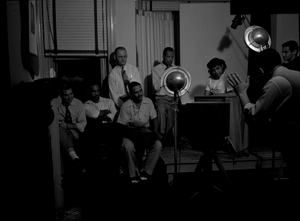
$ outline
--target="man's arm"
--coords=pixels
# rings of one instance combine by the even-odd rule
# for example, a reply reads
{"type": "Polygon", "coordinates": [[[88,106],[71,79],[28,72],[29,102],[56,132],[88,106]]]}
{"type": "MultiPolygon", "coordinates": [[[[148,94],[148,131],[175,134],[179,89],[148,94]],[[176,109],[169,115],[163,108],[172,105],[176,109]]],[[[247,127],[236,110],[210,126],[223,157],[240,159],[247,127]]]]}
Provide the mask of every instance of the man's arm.
{"type": "Polygon", "coordinates": [[[109,74],[108,78],[109,90],[109,95],[110,97],[117,106],[120,107],[122,104],[123,103],[121,99],[120,98],[119,94],[117,92],[117,82],[115,78],[115,76],[113,76],[114,72],[113,71],[109,74]]]}
{"type": "Polygon", "coordinates": [[[159,132],[158,122],[158,118],[156,116],[153,120],[152,118],[150,125],[151,123],[152,127],[151,125],[153,132],[158,140],[161,140],[162,136],[159,132]]]}
{"type": "Polygon", "coordinates": [[[83,104],[80,104],[78,111],[79,111],[78,113],[78,117],[76,121],[76,123],[77,127],[80,132],[84,132],[85,127],[87,123],[85,109],[83,104]]]}

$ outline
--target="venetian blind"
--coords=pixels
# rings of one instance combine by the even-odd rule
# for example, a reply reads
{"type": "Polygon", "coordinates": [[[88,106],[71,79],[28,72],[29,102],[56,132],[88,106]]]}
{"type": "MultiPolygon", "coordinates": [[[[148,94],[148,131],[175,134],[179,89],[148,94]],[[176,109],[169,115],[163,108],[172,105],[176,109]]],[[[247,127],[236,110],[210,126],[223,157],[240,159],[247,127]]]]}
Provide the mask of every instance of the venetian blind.
{"type": "Polygon", "coordinates": [[[43,0],[43,17],[45,48],[46,55],[53,56],[79,56],[77,55],[86,56],[107,56],[107,29],[106,6],[106,0],[43,0]]]}

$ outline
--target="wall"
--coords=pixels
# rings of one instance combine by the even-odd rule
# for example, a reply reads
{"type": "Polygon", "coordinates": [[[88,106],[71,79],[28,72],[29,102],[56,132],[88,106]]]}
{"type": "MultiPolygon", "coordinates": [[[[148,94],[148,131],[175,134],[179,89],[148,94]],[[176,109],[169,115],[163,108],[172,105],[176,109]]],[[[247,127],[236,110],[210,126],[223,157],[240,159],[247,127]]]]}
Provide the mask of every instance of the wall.
{"type": "Polygon", "coordinates": [[[23,81],[25,82],[32,81],[32,77],[28,71],[24,69],[22,61],[21,52],[21,19],[20,6],[19,1],[7,1],[7,12],[8,32],[8,36],[9,42],[8,40],[9,52],[10,69],[11,81],[11,85],[15,85],[23,81]]]}
{"type": "MultiPolygon", "coordinates": [[[[180,4],[180,39],[181,61],[181,66],[187,70],[190,73],[192,81],[190,90],[182,98],[182,103],[192,102],[195,95],[203,95],[206,81],[209,75],[206,65],[211,58],[218,57],[224,59],[227,65],[226,72],[236,72],[241,75],[244,80],[247,74],[247,63],[248,50],[243,39],[244,32],[246,28],[245,25],[238,26],[236,30],[229,28],[235,15],[230,15],[230,3],[191,3],[189,4],[180,4]]],[[[246,20],[244,24],[247,24],[246,20]]]]}
{"type": "MultiPolygon", "coordinates": [[[[6,5],[7,11],[7,33],[9,41],[8,42],[9,55],[10,71],[11,81],[11,85],[14,86],[22,82],[30,82],[39,79],[44,78],[48,78],[50,74],[50,68],[54,66],[51,58],[44,58],[43,47],[38,47],[38,55],[33,55],[29,53],[29,49],[28,26],[29,22],[28,15],[28,6],[26,1],[7,1],[6,5]]],[[[36,1],[36,29],[37,42],[42,42],[42,32],[40,24],[41,8],[42,1],[36,1]]]]}
{"type": "Polygon", "coordinates": [[[272,31],[271,39],[274,40],[272,44],[272,47],[281,53],[282,48],[281,44],[289,40],[295,40],[299,43],[300,43],[299,32],[299,14],[274,14],[271,21],[274,31],[272,31]]]}
{"type": "Polygon", "coordinates": [[[115,0],[115,4],[116,8],[115,10],[116,14],[115,13],[116,24],[115,31],[116,43],[116,47],[120,46],[124,46],[127,50],[128,56],[127,62],[130,64],[135,65],[137,64],[136,59],[136,48],[135,27],[135,0],[115,0]]]}

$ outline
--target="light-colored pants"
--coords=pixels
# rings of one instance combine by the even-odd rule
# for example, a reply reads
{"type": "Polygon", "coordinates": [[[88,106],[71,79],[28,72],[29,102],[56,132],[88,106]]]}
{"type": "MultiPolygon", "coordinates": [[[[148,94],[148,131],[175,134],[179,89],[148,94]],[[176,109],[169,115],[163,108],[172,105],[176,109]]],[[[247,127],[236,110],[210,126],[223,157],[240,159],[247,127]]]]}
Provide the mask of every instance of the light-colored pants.
{"type": "Polygon", "coordinates": [[[79,133],[77,131],[73,130],[68,130],[64,128],[60,127],[60,145],[62,149],[66,151],[66,153],[69,153],[70,151],[74,151],[75,144],[76,142],[79,138],[79,133]]]}
{"type": "Polygon", "coordinates": [[[159,128],[160,129],[158,129],[161,134],[164,135],[168,134],[169,130],[174,126],[175,118],[175,109],[177,108],[177,104],[175,100],[174,102],[174,98],[166,95],[167,96],[156,96],[156,100],[155,105],[157,113],[158,120],[157,120],[159,128]]]}
{"type": "Polygon", "coordinates": [[[160,155],[162,149],[162,145],[160,141],[156,140],[153,144],[148,147],[136,147],[134,143],[129,139],[127,138],[123,138],[122,145],[122,150],[125,154],[127,160],[127,164],[130,178],[132,178],[136,176],[139,176],[140,171],[144,171],[151,176],[156,165],[160,155]],[[145,150],[146,150],[146,155],[144,159],[144,156],[145,150]]]}

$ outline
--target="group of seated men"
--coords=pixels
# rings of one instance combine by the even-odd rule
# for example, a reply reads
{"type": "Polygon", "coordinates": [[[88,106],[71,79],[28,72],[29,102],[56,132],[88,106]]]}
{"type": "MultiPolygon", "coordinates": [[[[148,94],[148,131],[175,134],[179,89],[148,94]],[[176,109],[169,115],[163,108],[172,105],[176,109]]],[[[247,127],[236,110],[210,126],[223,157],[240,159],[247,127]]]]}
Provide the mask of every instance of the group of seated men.
{"type": "Polygon", "coordinates": [[[63,154],[67,156],[75,166],[80,169],[82,165],[80,157],[76,150],[76,144],[81,136],[85,134],[85,139],[102,150],[107,155],[114,155],[114,158],[118,160],[119,167],[124,169],[128,172],[130,183],[135,184],[142,182],[147,182],[151,177],[159,159],[162,148],[162,144],[161,140],[167,135],[173,126],[173,112],[175,108],[176,102],[166,94],[163,87],[160,87],[160,80],[166,69],[172,66],[175,51],[171,48],[166,48],[163,53],[163,62],[153,68],[152,74],[153,78],[153,85],[155,97],[154,102],[149,98],[144,96],[143,87],[138,69],[134,66],[127,63],[127,50],[123,47],[117,47],[114,54],[116,65],[108,76],[109,92],[110,99],[100,96],[100,88],[97,82],[88,82],[87,86],[88,100],[83,103],[78,99],[74,97],[72,87],[67,83],[61,93],[61,104],[58,110],[58,117],[60,128],[60,143],[63,154]],[[124,164],[122,159],[125,159],[124,164]],[[108,144],[107,146],[101,144],[108,144]]]}

